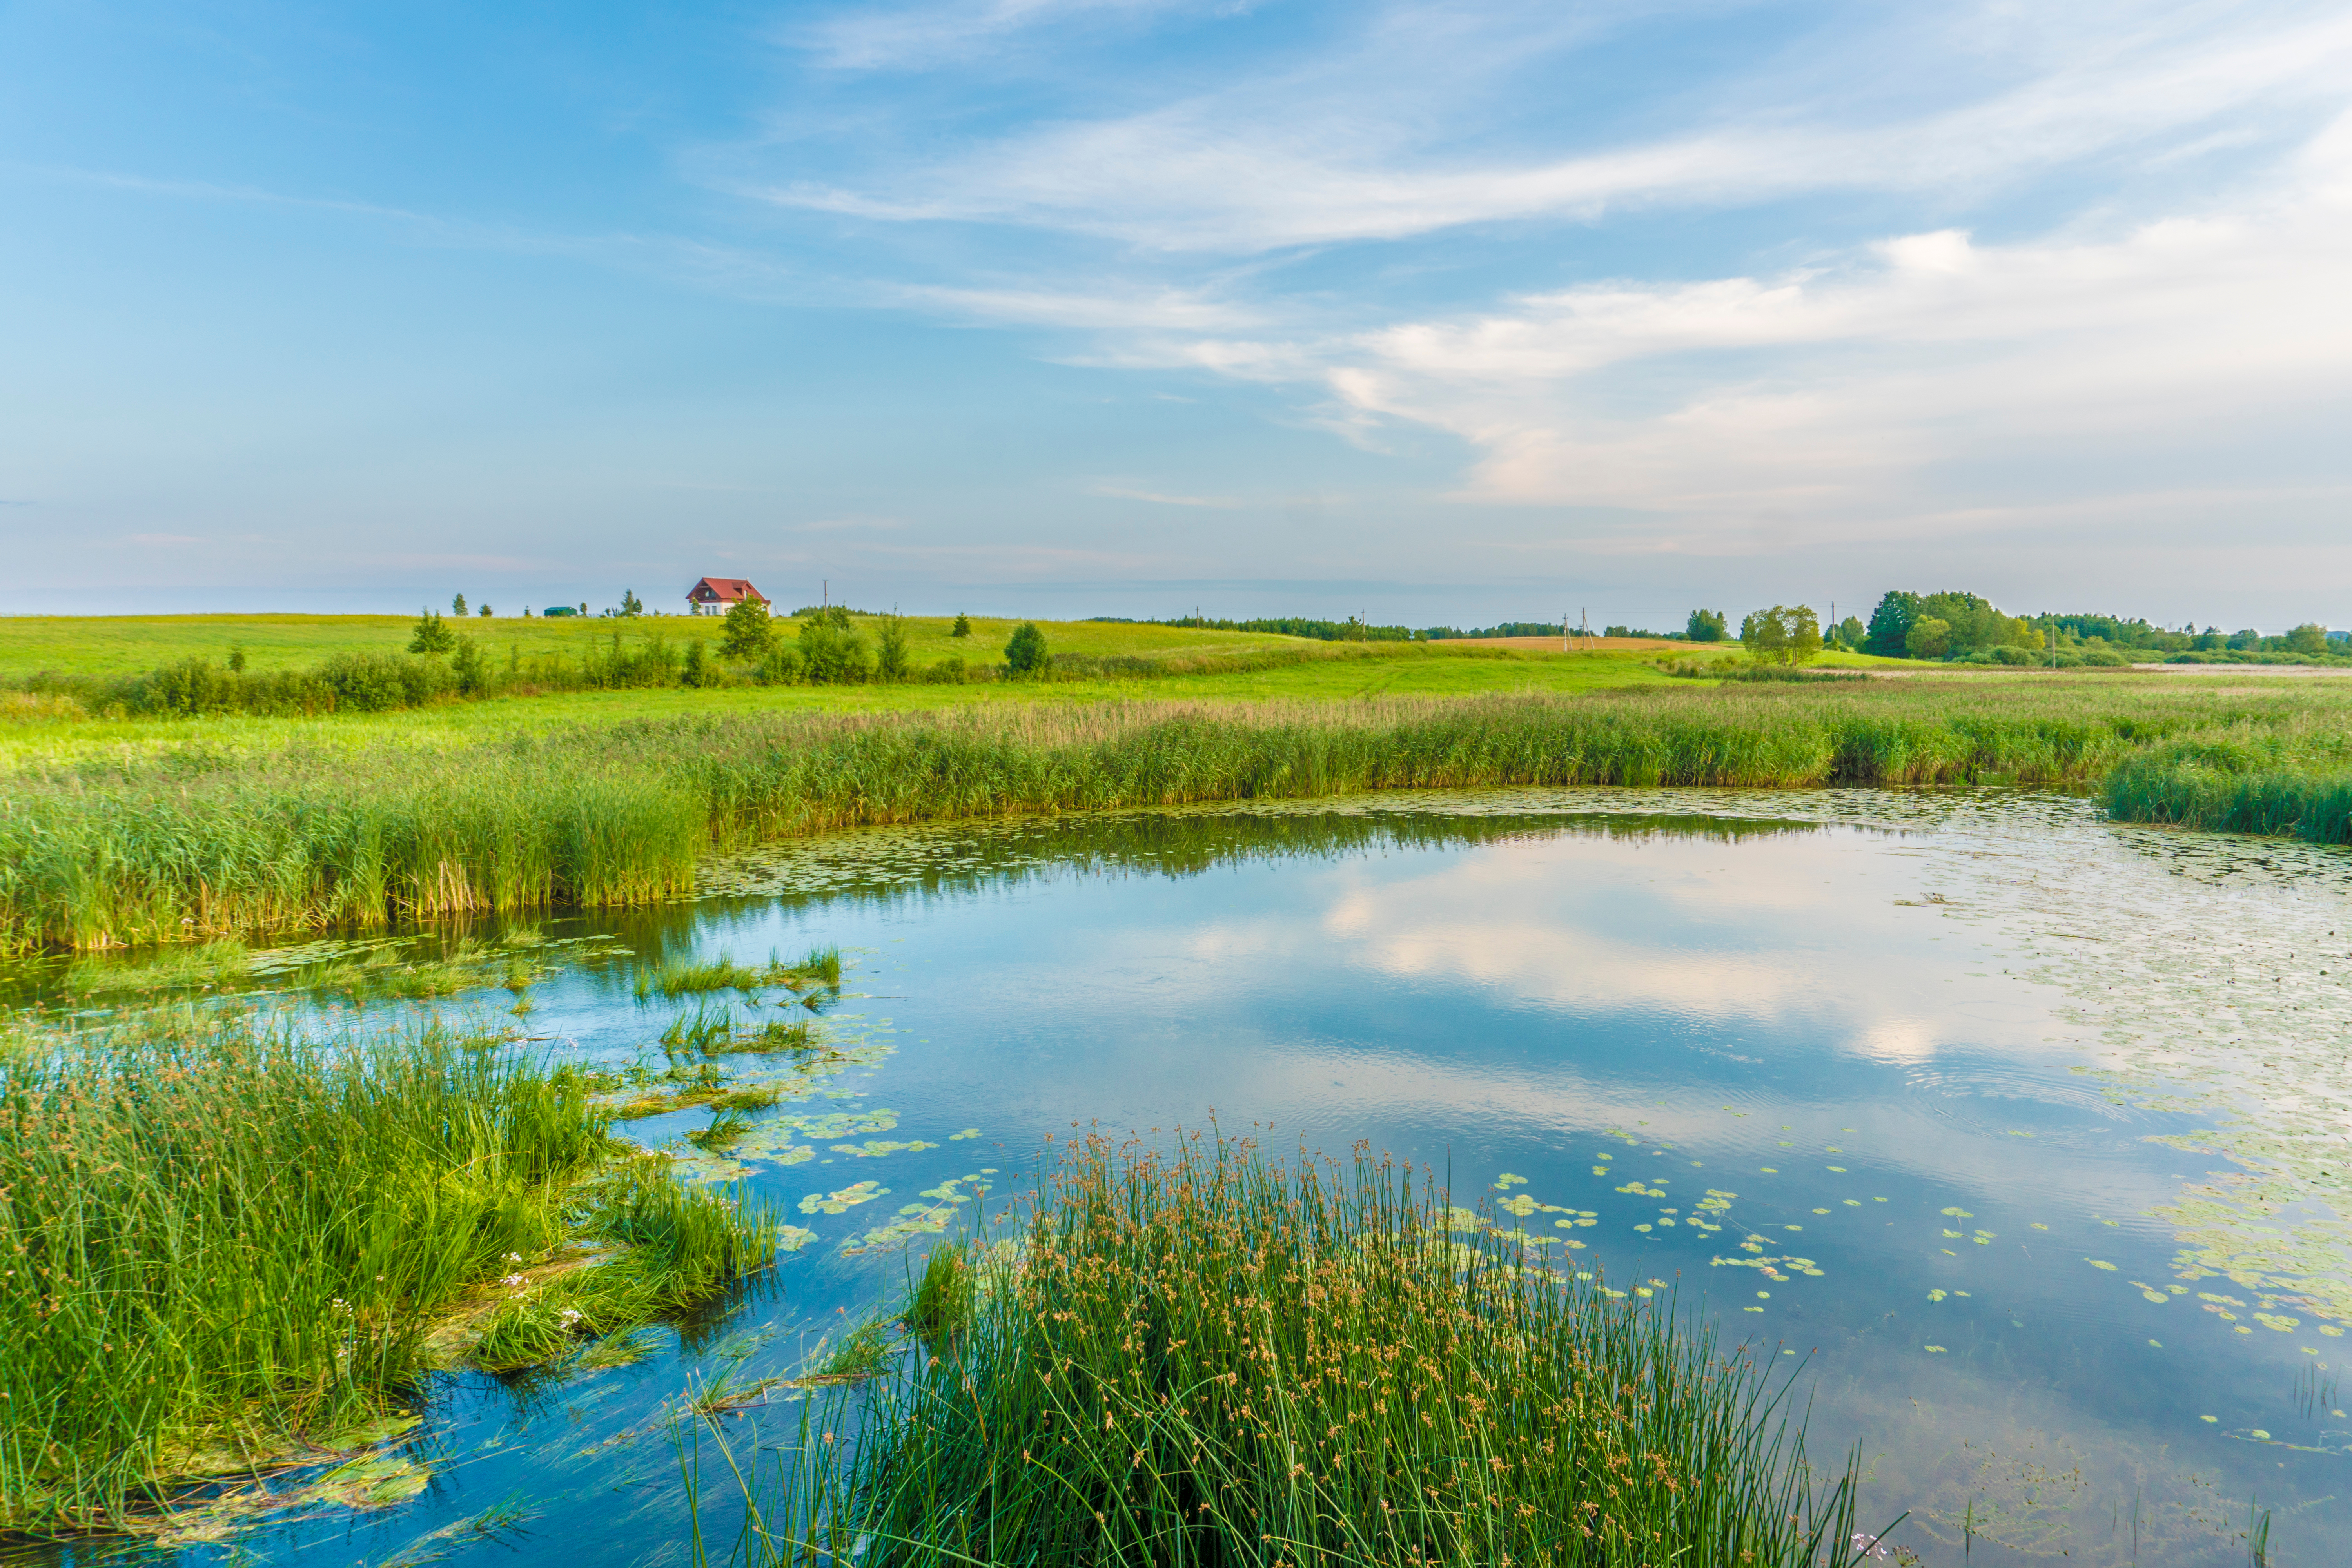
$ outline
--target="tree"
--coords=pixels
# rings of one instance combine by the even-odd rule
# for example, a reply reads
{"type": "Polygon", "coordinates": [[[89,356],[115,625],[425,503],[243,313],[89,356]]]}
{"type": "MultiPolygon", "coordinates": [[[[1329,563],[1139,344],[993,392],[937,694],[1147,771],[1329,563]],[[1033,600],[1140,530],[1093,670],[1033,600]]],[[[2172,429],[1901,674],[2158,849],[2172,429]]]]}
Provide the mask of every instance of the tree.
{"type": "Polygon", "coordinates": [[[461,593],[455,595],[452,602],[452,613],[458,617],[465,617],[468,613],[466,596],[461,593]]]}
{"type": "Polygon", "coordinates": [[[1867,652],[1885,657],[1906,657],[1906,637],[1919,612],[1920,599],[1917,595],[1898,591],[1890,591],[1885,595],[1874,609],[1868,624],[1864,647],[1867,652]]]}
{"type": "Polygon", "coordinates": [[[234,672],[241,673],[247,668],[247,661],[246,653],[241,644],[233,644],[227,658],[227,667],[234,672]]]}
{"type": "Polygon", "coordinates": [[[1041,677],[1050,666],[1050,656],[1044,635],[1034,623],[1024,621],[1013,634],[1004,649],[1008,670],[1016,677],[1041,677]]]}
{"type": "Polygon", "coordinates": [[[1743,621],[1739,640],[1759,662],[1770,662],[1791,666],[1808,661],[1820,654],[1822,645],[1816,613],[1807,605],[1790,607],[1778,605],[1750,613],[1743,621]]]}
{"type": "Polygon", "coordinates": [[[1945,620],[1933,616],[1922,616],[1912,623],[1906,633],[1905,650],[1907,657],[1927,659],[1942,658],[1951,650],[1951,626],[1945,620]]]}
{"type": "Polygon", "coordinates": [[[1693,642],[1717,642],[1725,639],[1727,632],[1727,618],[1724,612],[1706,609],[1694,609],[1689,615],[1686,624],[1686,638],[1693,642]]]}
{"type": "Polygon", "coordinates": [[[1863,622],[1856,616],[1849,616],[1840,622],[1836,629],[1836,638],[1841,645],[1850,650],[1858,650],[1863,647],[1867,636],[1867,631],[1863,622]]]}
{"type": "Polygon", "coordinates": [[[721,653],[726,658],[738,660],[756,658],[766,651],[773,641],[774,630],[768,605],[759,598],[746,597],[731,605],[725,616],[722,628],[721,653]]]}
{"type": "Polygon", "coordinates": [[[2327,652],[2327,635],[2325,627],[2315,623],[2307,623],[2296,626],[2288,633],[2286,640],[2289,649],[2298,653],[2315,656],[2323,655],[2327,652]]]}
{"type": "Polygon", "coordinates": [[[965,638],[972,636],[972,628],[968,616],[960,612],[955,619],[950,635],[953,638],[965,638]]]}
{"type": "Polygon", "coordinates": [[[642,601],[630,590],[625,590],[619,614],[625,616],[636,616],[643,615],[644,607],[642,601]]]}
{"type": "Polygon", "coordinates": [[[478,616],[482,618],[490,618],[493,613],[492,606],[487,602],[478,606],[478,616]]]}
{"type": "Polygon", "coordinates": [[[437,612],[422,610],[406,650],[414,654],[439,655],[450,652],[456,646],[456,637],[447,627],[437,612]]]}
{"type": "Polygon", "coordinates": [[[885,682],[903,681],[911,676],[911,663],[908,654],[908,637],[904,619],[894,611],[878,618],[878,648],[876,670],[877,679],[885,682]]]}

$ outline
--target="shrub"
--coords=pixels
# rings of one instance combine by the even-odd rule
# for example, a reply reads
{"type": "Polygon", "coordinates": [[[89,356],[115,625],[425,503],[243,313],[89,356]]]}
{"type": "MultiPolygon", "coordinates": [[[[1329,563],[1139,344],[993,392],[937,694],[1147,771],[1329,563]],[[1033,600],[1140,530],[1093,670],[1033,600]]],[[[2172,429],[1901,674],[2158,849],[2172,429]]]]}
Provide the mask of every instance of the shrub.
{"type": "Polygon", "coordinates": [[[1004,649],[1008,670],[1016,677],[1043,677],[1050,668],[1051,658],[1044,636],[1034,623],[1024,621],[1013,634],[1004,649]]]}
{"type": "Polygon", "coordinates": [[[748,597],[730,606],[724,618],[721,647],[721,654],[730,659],[745,660],[756,659],[769,649],[773,641],[774,630],[768,605],[764,601],[748,597]]]}
{"type": "Polygon", "coordinates": [[[924,679],[930,683],[959,684],[967,682],[969,676],[966,661],[961,656],[949,656],[931,664],[924,672],[924,679]]]}
{"type": "Polygon", "coordinates": [[[451,665],[451,671],[459,695],[472,697],[486,695],[489,689],[490,675],[473,637],[460,636],[451,665]]]}
{"type": "Polygon", "coordinates": [[[448,653],[455,647],[455,635],[447,627],[437,612],[427,610],[421,612],[406,650],[410,653],[432,655],[448,653]]]}
{"type": "Polygon", "coordinates": [[[757,678],[761,684],[779,685],[801,685],[806,679],[805,665],[799,652],[793,647],[780,644],[772,649],[758,668],[757,678]]]}
{"type": "Polygon", "coordinates": [[[905,681],[913,673],[908,649],[908,635],[903,618],[895,613],[879,617],[878,644],[876,668],[877,679],[885,682],[905,681]]]}
{"type": "Polygon", "coordinates": [[[964,638],[972,636],[972,629],[968,615],[958,613],[950,636],[954,638],[964,638]]]}
{"type": "Polygon", "coordinates": [[[803,623],[799,635],[799,654],[808,682],[814,684],[847,684],[864,679],[869,671],[867,650],[861,634],[845,626],[847,616],[845,612],[836,617],[824,613],[803,623]]]}
{"type": "Polygon", "coordinates": [[[1950,626],[1943,619],[1928,616],[1915,620],[1906,632],[1903,646],[1906,655],[1915,658],[1931,659],[1943,658],[1950,650],[1950,626]]]}
{"type": "Polygon", "coordinates": [[[391,654],[343,653],[331,656],[319,666],[317,676],[332,690],[336,709],[362,712],[385,711],[421,705],[454,689],[456,677],[446,666],[415,658],[391,654]]]}

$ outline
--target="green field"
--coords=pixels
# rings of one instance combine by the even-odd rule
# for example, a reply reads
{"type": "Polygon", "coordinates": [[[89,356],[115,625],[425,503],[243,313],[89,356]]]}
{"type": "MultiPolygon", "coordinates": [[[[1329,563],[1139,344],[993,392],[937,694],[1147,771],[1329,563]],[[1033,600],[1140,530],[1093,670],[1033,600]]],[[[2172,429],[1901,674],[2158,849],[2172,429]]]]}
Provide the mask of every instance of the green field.
{"type": "MultiPolygon", "coordinates": [[[[295,732],[351,738],[388,730],[449,736],[704,714],[891,712],[1005,703],[1082,703],[1133,696],[1191,700],[1354,700],[1381,697],[1558,693],[1666,683],[1660,658],[1740,661],[1737,645],[1570,652],[1449,643],[1333,643],[1279,636],[1095,622],[1039,622],[1056,658],[1141,660],[1145,668],[1112,679],[808,685],[645,686],[446,701],[391,712],[338,712],[327,720],[227,714],[171,719],[107,717],[75,704],[0,696],[0,765],[89,749],[189,743],[268,747],[295,732]]],[[[0,689],[48,676],[124,679],[194,658],[224,666],[231,647],[243,648],[253,671],[309,669],[335,656],[401,654],[415,621],[393,616],[196,616],[0,618],[0,689]]],[[[482,643],[489,667],[552,655],[574,661],[618,646],[626,650],[706,638],[715,651],[720,626],[714,618],[664,617],[449,622],[482,643]]],[[[909,654],[919,671],[945,658],[993,665],[1017,621],[974,617],[970,637],[953,638],[951,618],[908,617],[909,654]]],[[[778,637],[790,644],[801,623],[781,619],[778,637]]],[[[1891,663],[1839,655],[1824,665],[1891,663]]],[[[858,626],[873,641],[872,621],[858,626]]]]}
{"type": "MultiPolygon", "coordinates": [[[[381,616],[205,615],[135,616],[0,616],[0,680],[47,670],[71,674],[126,675],[194,657],[226,662],[232,647],[242,647],[254,669],[307,667],[334,654],[400,652],[408,642],[415,617],[381,616]]],[[[715,649],[721,629],[717,618],[663,615],[626,618],[446,617],[451,629],[476,637],[494,662],[503,662],[511,645],[525,653],[578,653],[619,631],[631,643],[656,635],[676,642],[706,637],[715,649]]],[[[1056,651],[1082,654],[1153,656],[1180,651],[1244,652],[1299,644],[1303,638],[1114,623],[1041,622],[1056,651]]],[[[919,663],[958,653],[971,658],[998,659],[1017,620],[973,617],[969,639],[951,638],[952,617],[908,617],[907,622],[919,663]]],[[[775,623],[783,636],[796,636],[800,622],[780,616],[775,623]]]]}

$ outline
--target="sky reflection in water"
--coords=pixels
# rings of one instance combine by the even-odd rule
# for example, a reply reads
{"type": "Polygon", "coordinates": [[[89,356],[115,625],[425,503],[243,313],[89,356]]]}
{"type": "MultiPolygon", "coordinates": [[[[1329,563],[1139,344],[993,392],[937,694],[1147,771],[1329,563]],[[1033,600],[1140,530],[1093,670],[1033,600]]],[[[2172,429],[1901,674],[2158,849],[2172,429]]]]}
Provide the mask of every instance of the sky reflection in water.
{"type": "MultiPolygon", "coordinates": [[[[740,1166],[815,1234],[765,1286],[645,1363],[518,1391],[467,1377],[444,1392],[435,1490],[386,1516],[286,1525],[247,1541],[253,1561],[376,1562],[512,1494],[541,1510],[519,1535],[437,1537],[443,1562],[682,1562],[676,1463],[656,1417],[663,1400],[732,1356],[752,1373],[789,1370],[836,1315],[898,1287],[898,1251],[843,1252],[908,1205],[936,1209],[984,1184],[1000,1211],[1050,1133],[1207,1127],[1335,1154],[1357,1142],[1433,1166],[1462,1201],[1500,1199],[1564,1261],[1809,1362],[1813,1452],[1863,1451],[1870,1516],[1912,1515],[1895,1535],[1930,1562],[2207,1563],[2242,1559],[2249,1499],[2273,1510],[2273,1562],[2325,1563],[2351,1531],[2352,1422],[2336,1414],[2346,1255],[2328,1200],[2340,1195],[2352,880],[2341,854],[2111,828],[2077,801],[2013,795],[1627,794],[1530,791],[850,836],[741,858],[718,873],[730,895],[652,916],[549,928],[610,931],[645,958],[841,945],[856,965],[824,1028],[866,1055],[790,1115],[897,1113],[884,1138],[931,1145],[865,1158],[808,1132],[761,1140],[740,1166]],[[887,1191],[803,1215],[800,1205],[864,1181],[887,1191]]],[[[633,1001],[625,963],[556,974],[534,989],[531,1027],[595,1057],[633,1058],[679,1008],[633,1001]]],[[[635,1127],[654,1142],[702,1125],[699,1110],[635,1127]]]]}

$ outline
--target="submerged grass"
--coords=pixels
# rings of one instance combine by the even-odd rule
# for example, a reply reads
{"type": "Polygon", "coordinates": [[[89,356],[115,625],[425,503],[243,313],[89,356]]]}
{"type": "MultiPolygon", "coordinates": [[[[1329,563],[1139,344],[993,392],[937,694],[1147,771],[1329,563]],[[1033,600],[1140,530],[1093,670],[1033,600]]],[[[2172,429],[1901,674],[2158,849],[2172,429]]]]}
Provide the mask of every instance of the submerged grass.
{"type": "MultiPolygon", "coordinates": [[[[1170,1158],[1089,1139],[1051,1179],[1015,1266],[993,1267],[966,1310],[947,1308],[929,1269],[913,1310],[934,1331],[899,1374],[835,1394],[803,1415],[801,1438],[749,1477],[741,1558],[756,1563],[962,1562],[998,1564],[1723,1564],[1792,1568],[1845,1557],[1853,1518],[1851,1468],[1819,1489],[1776,1399],[1745,1358],[1677,1331],[1667,1315],[1551,1268],[1521,1239],[1469,1223],[1429,1185],[1360,1155],[1352,1167],[1267,1164],[1242,1146],[1191,1147],[1170,1158]]],[[[719,1429],[705,1422],[686,1430],[689,1478],[719,1429]]]]}
{"type": "MultiPolygon", "coordinates": [[[[650,902],[690,892],[698,861],[711,847],[852,826],[1247,798],[1292,798],[1401,787],[1571,784],[1758,786],[2002,782],[2089,787],[2147,746],[2204,732],[2342,730],[2343,700],[2323,691],[2193,692],[2126,679],[2053,676],[2030,682],[1912,680],[1643,690],[1591,696],[1207,705],[1164,702],[1012,706],[927,714],[815,717],[752,713],[510,736],[436,750],[380,739],[356,748],[224,756],[172,751],[81,761],[10,776],[0,789],[0,950],[186,941],[259,926],[380,925],[409,915],[650,902]]],[[[665,976],[665,994],[741,984],[742,975],[665,976]]],[[[2119,816],[2139,810],[2153,788],[2112,793],[2119,816]]],[[[2296,807],[2295,821],[2341,834],[2341,818],[2296,807]]],[[[2294,773],[2284,789],[2307,795],[2317,773],[2294,773]]]]}
{"type": "Polygon", "coordinates": [[[701,1299],[772,1254],[773,1222],[732,1200],[684,1192],[660,1157],[622,1156],[585,1079],[567,1068],[439,1028],[317,1044],[215,1013],[188,1013],[97,1037],[46,1036],[0,1060],[0,1531],[135,1530],[168,1515],[178,1480],[287,1461],[382,1417],[425,1372],[457,1356],[508,1365],[701,1299]]]}

